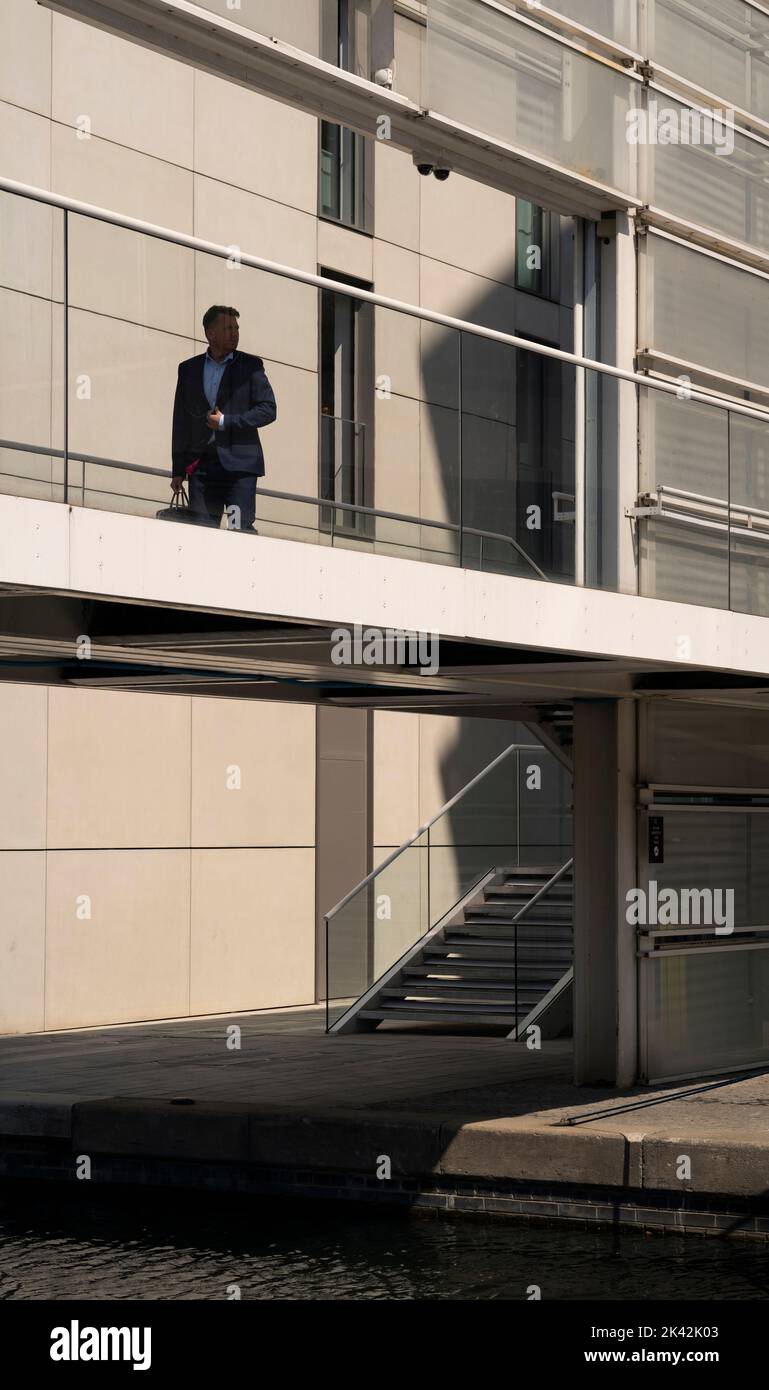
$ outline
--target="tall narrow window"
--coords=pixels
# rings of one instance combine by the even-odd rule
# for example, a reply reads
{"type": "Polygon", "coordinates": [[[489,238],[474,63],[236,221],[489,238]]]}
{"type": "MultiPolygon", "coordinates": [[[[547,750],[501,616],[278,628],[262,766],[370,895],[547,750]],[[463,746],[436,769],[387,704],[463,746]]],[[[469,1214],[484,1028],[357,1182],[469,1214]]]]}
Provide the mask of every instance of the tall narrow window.
{"type": "MultiPolygon", "coordinates": [[[[319,215],[358,230],[368,231],[372,229],[373,150],[371,140],[348,128],[321,120],[319,132],[319,215]]],[[[324,0],[322,56],[342,69],[369,76],[367,65],[369,8],[359,0],[324,0]]]]}
{"type": "Polygon", "coordinates": [[[548,299],[558,298],[559,289],[559,244],[560,216],[518,197],[516,201],[516,287],[548,299]]]}
{"type": "MultiPolygon", "coordinates": [[[[338,292],[323,290],[321,294],[320,334],[320,462],[319,496],[349,505],[335,519],[334,526],[360,532],[366,530],[366,515],[350,510],[351,506],[369,506],[373,421],[371,411],[373,364],[373,323],[371,306],[338,292]]],[[[334,271],[335,279],[344,278],[334,271]]]]}

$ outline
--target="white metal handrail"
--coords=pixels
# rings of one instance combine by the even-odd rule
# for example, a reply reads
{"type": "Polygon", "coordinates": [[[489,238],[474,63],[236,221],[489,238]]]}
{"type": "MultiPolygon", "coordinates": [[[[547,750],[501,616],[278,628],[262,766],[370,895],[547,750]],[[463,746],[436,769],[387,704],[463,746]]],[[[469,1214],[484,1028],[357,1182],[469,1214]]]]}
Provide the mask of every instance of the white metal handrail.
{"type": "Polygon", "coordinates": [[[513,743],[508,747],[463,787],[438,811],[406,841],[398,847],[339,901],[324,917],[327,923],[363,889],[429,830],[437,821],[457,804],[471,789],[477,785],[512,753],[516,751],[547,751],[537,744],[526,745],[513,743]]]}
{"type": "MultiPolygon", "coordinates": [[[[238,250],[238,261],[243,265],[314,287],[331,290],[357,300],[477,337],[496,342],[570,365],[587,369],[608,377],[669,395],[680,396],[680,383],[670,383],[561,349],[394,298],[238,250]]],[[[65,212],[87,217],[224,259],[232,259],[233,248],[169,228],[105,209],[92,204],[15,180],[0,176],[0,190],[59,208],[65,212]]],[[[687,390],[687,399],[769,423],[769,411],[725,401],[695,390],[687,390]]]]}
{"type": "Polygon", "coordinates": [[[666,485],[659,485],[653,493],[640,498],[636,506],[627,509],[626,515],[638,519],[649,519],[678,522],[725,533],[737,532],[741,535],[749,535],[761,540],[769,540],[769,510],[738,503],[734,503],[666,485]],[[666,498],[671,498],[670,505],[666,507],[666,498]]]}

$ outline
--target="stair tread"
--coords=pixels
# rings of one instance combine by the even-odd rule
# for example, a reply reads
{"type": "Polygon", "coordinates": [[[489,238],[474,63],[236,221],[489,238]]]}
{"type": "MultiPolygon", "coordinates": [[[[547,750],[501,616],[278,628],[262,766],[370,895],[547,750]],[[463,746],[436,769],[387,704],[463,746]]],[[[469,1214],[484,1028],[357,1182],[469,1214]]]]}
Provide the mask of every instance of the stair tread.
{"type": "Polygon", "coordinates": [[[471,1022],[476,1021],[484,1023],[498,1022],[505,1025],[513,1025],[526,1015],[527,1010],[521,1010],[516,1014],[514,1007],[486,1011],[470,1005],[464,1007],[456,1005],[432,1004],[427,1002],[412,1006],[400,1005],[381,1009],[360,1011],[361,1019],[381,1020],[392,1017],[415,1018],[422,1016],[426,1019],[438,1017],[456,1018],[471,1022]]]}

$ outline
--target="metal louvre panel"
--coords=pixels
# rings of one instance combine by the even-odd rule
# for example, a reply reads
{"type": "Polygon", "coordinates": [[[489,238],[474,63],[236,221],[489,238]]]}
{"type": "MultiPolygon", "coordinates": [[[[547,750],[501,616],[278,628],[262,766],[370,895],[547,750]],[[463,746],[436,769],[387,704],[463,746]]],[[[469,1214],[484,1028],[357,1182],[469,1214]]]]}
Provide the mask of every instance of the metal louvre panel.
{"type": "Polygon", "coordinates": [[[693,83],[765,119],[769,119],[768,87],[769,63],[765,54],[769,46],[769,18],[740,0],[651,0],[653,41],[652,60],[686,78],[693,83]]]}
{"type": "MultiPolygon", "coordinates": [[[[769,188],[769,146],[721,126],[710,143],[706,143],[709,132],[703,131],[703,143],[696,143],[696,137],[687,143],[652,146],[650,164],[651,187],[649,201],[655,206],[693,223],[710,228],[729,237],[769,251],[769,188]],[[732,140],[735,148],[729,154],[726,142],[732,140]],[[717,153],[718,146],[722,146],[725,152],[717,153]]],[[[678,128],[686,132],[686,121],[693,118],[688,109],[660,93],[655,99],[659,112],[672,110],[683,124],[678,128]]]]}
{"type": "Polygon", "coordinates": [[[591,178],[633,193],[634,164],[626,137],[627,115],[636,86],[629,78],[507,15],[472,0],[429,0],[427,35],[427,104],[431,110],[591,178]]]}
{"type": "Polygon", "coordinates": [[[652,488],[666,485],[726,500],[729,486],[728,463],[729,436],[727,412],[651,390],[644,393],[645,440],[649,453],[648,477],[652,488]]]}
{"type": "Polygon", "coordinates": [[[653,276],[651,346],[664,354],[761,385],[769,385],[769,280],[664,238],[651,235],[647,241],[653,276]]]}
{"type": "Polygon", "coordinates": [[[767,617],[769,613],[769,553],[766,540],[751,537],[749,532],[736,534],[732,532],[730,550],[730,607],[734,611],[767,617]]]}
{"type": "Polygon", "coordinates": [[[547,7],[599,34],[627,47],[634,47],[636,40],[637,16],[637,0],[547,0],[547,7]]]}
{"type": "MultiPolygon", "coordinates": [[[[650,876],[658,883],[658,890],[673,888],[679,895],[684,888],[734,889],[734,926],[761,924],[761,908],[755,922],[750,920],[751,887],[750,822],[767,817],[713,811],[709,813],[677,811],[665,816],[665,862],[649,870],[650,876]],[[707,856],[703,859],[703,844],[707,843],[707,856]]],[[[765,921],[769,923],[769,903],[764,903],[765,921]]]]}
{"type": "MultiPolygon", "coordinates": [[[[651,702],[648,707],[648,752],[644,781],[684,787],[699,786],[749,788],[764,790],[769,788],[769,713],[745,708],[737,711],[660,699],[651,702]]],[[[712,812],[700,817],[701,834],[706,834],[712,812]]],[[[753,818],[765,821],[769,828],[769,814],[753,818]]]]}
{"type": "MultiPolygon", "coordinates": [[[[745,41],[751,32],[751,15],[759,25],[764,18],[739,0],[717,0],[717,4],[708,4],[706,0],[656,0],[652,0],[654,33],[653,60],[709,91],[726,98],[734,104],[744,107],[748,96],[745,41]]],[[[769,46],[768,34],[765,46],[769,46]]]]}
{"type": "MultiPolygon", "coordinates": [[[[732,505],[750,507],[769,512],[769,431],[760,422],[734,415],[730,418],[730,477],[732,505]]],[[[737,611],[769,616],[769,545],[766,539],[742,527],[733,527],[730,538],[731,566],[731,607],[737,611]]]]}
{"type": "Polygon", "coordinates": [[[648,522],[642,534],[640,551],[641,571],[641,593],[647,597],[724,609],[729,607],[729,558],[727,533],[699,530],[694,525],[670,521],[648,522]]]}
{"type": "Polygon", "coordinates": [[[649,961],[650,974],[647,1069],[649,1076],[658,1079],[761,1062],[769,1056],[769,950],[694,955],[649,961]]]}

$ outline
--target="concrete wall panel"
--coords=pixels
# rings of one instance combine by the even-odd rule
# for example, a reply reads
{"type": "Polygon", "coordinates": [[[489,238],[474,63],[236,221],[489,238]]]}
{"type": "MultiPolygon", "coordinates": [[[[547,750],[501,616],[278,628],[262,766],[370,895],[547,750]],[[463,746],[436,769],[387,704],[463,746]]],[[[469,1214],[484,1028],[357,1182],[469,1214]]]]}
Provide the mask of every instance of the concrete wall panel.
{"type": "Polygon", "coordinates": [[[48,842],[51,849],[145,848],[176,847],[189,844],[190,806],[190,702],[184,698],[158,695],[54,688],[50,692],[49,733],[48,842]]]}
{"type": "Polygon", "coordinates": [[[311,706],[264,703],[255,706],[249,701],[194,700],[192,704],[192,845],[197,846],[291,846],[312,847],[315,835],[315,795],[313,770],[315,753],[315,711],[311,706]]]}
{"type": "Polygon", "coordinates": [[[190,850],[128,850],[119,855],[86,849],[69,852],[49,851],[47,879],[46,988],[46,1028],[55,1029],[187,1015],[189,998],[190,850]]]}
{"type": "Polygon", "coordinates": [[[43,852],[2,850],[0,854],[0,987],[0,1033],[35,1032],[44,1029],[44,1000],[43,991],[45,952],[46,857],[43,852]]]}
{"type": "Polygon", "coordinates": [[[317,207],[317,122],[314,117],[285,105],[280,107],[279,119],[275,102],[255,91],[245,89],[204,72],[195,72],[195,170],[220,184],[228,184],[314,215],[317,207]]]}
{"type": "Polygon", "coordinates": [[[70,128],[88,118],[92,135],[183,167],[191,167],[193,151],[193,71],[190,67],[80,21],[54,13],[52,51],[52,120],[70,128]]]}
{"type": "Polygon", "coordinates": [[[51,36],[52,16],[50,12],[26,0],[3,0],[0,18],[0,99],[47,116],[50,112],[51,74],[51,36]],[[23,61],[33,55],[34,61],[23,61]]]}
{"type": "Polygon", "coordinates": [[[48,692],[46,688],[5,683],[0,686],[0,850],[28,850],[44,848],[46,841],[46,779],[48,692]]]}
{"type": "Polygon", "coordinates": [[[307,1004],[315,1000],[314,849],[223,849],[192,851],[192,917],[190,1013],[194,1014],[307,1004]]]}

